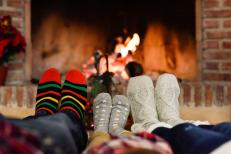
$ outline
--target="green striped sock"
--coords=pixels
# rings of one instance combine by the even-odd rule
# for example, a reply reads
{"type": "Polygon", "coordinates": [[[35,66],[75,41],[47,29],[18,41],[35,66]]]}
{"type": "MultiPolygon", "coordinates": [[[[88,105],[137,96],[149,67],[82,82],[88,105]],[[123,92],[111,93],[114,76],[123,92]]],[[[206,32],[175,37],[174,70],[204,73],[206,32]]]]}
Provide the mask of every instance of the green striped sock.
{"type": "Polygon", "coordinates": [[[61,80],[60,82],[61,76],[60,74],[56,69],[52,68],[45,71],[40,80],[39,83],[37,90],[36,102],[35,113],[36,116],[48,115],[57,112],[58,104],[59,101],[61,96],[61,80]]]}
{"type": "Polygon", "coordinates": [[[76,70],[73,70],[69,72],[68,73],[62,89],[62,95],[60,109],[58,109],[62,112],[66,113],[67,111],[73,113],[77,119],[83,119],[85,114],[86,107],[87,101],[87,87],[86,83],[85,78],[83,75],[83,74],[76,70]]]}

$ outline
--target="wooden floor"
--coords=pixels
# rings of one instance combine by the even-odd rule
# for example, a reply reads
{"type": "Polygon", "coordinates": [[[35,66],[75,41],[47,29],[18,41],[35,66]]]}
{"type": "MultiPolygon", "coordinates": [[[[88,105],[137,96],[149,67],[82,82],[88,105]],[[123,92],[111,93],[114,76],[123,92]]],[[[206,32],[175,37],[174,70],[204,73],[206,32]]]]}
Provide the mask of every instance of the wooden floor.
{"type": "MultiPolygon", "coordinates": [[[[222,122],[229,121],[231,122],[231,106],[215,107],[193,107],[181,106],[180,108],[181,116],[183,119],[192,120],[203,120],[208,121],[211,123],[218,123],[222,122]]],[[[26,117],[26,116],[35,114],[34,113],[34,108],[18,107],[11,106],[9,107],[4,106],[0,106],[0,113],[9,117],[20,118],[26,117]]]]}

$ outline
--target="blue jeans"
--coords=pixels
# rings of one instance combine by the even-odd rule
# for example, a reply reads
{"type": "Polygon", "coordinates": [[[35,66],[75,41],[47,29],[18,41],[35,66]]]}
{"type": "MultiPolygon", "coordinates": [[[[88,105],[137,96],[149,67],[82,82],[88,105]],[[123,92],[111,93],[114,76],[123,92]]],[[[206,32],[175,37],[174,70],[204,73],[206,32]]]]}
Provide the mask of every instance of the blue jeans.
{"type": "Polygon", "coordinates": [[[64,153],[80,153],[85,149],[87,142],[88,139],[87,135],[86,130],[81,120],[77,120],[77,118],[74,122],[67,114],[63,113],[57,113],[55,114],[46,116],[25,118],[27,119],[23,120],[13,119],[8,120],[15,125],[25,129],[33,133],[37,136],[38,136],[41,141],[43,148],[44,153],[48,153],[50,154],[63,152],[64,153]]]}
{"type": "Polygon", "coordinates": [[[154,130],[152,133],[156,134],[168,141],[172,148],[175,154],[206,154],[211,152],[224,143],[230,140],[231,140],[231,123],[224,123],[217,125],[210,125],[196,126],[192,124],[188,123],[183,123],[185,124],[180,124],[170,129],[168,128],[160,127],[154,130]]]}

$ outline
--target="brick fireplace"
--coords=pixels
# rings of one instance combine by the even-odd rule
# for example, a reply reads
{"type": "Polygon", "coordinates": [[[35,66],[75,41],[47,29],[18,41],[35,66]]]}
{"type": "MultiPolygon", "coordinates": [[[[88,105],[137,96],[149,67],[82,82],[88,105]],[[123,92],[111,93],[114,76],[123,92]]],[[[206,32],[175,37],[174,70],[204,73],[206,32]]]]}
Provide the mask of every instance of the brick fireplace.
{"type": "MultiPolygon", "coordinates": [[[[220,107],[230,105],[231,101],[231,25],[231,0],[195,0],[195,26],[196,40],[195,38],[196,45],[197,75],[195,80],[182,80],[181,87],[182,92],[180,98],[182,105],[197,107],[203,106],[207,107],[216,106],[220,107]]],[[[11,15],[13,18],[13,23],[25,36],[27,43],[27,49],[25,55],[17,55],[15,62],[10,65],[6,86],[0,88],[0,104],[5,105],[12,103],[19,106],[25,106],[32,107],[31,101],[32,103],[35,92],[35,85],[31,85],[30,83],[32,71],[32,58],[33,54],[31,40],[31,0],[0,0],[0,15],[11,15]],[[21,103],[26,102],[28,103],[21,103]]]]}

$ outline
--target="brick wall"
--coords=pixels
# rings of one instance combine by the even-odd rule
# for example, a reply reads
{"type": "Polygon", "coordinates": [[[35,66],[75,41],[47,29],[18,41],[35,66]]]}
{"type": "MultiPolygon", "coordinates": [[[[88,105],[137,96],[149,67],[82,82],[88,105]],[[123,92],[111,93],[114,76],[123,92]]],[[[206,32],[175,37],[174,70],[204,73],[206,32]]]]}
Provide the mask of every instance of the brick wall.
{"type": "Polygon", "coordinates": [[[201,51],[202,61],[202,65],[201,76],[203,81],[207,81],[220,82],[220,81],[229,82],[231,81],[231,0],[203,0],[202,3],[202,34],[203,34],[202,38],[202,42],[203,46],[201,51]]]}
{"type": "MultiPolygon", "coordinates": [[[[0,16],[8,15],[12,16],[12,21],[14,26],[20,31],[24,34],[25,34],[25,21],[24,16],[25,18],[24,11],[24,0],[0,0],[0,16]]],[[[16,55],[15,54],[14,62],[11,64],[9,66],[6,84],[9,85],[20,85],[24,84],[25,68],[24,70],[25,61],[25,57],[24,53],[20,53],[16,55]]]]}
{"type": "MultiPolygon", "coordinates": [[[[181,84],[181,90],[180,102],[186,106],[223,106],[231,103],[231,31],[231,0],[201,0],[201,4],[200,8],[201,14],[201,25],[200,29],[202,35],[198,53],[199,67],[199,77],[198,81],[183,81],[181,84]]],[[[24,105],[31,107],[31,104],[34,99],[35,87],[33,86],[23,86],[24,80],[24,75],[25,55],[17,55],[16,61],[9,66],[10,70],[8,76],[7,85],[22,85],[20,86],[12,86],[0,87],[0,104],[9,104],[9,102],[17,103],[20,107],[24,105]]],[[[0,0],[0,15],[5,15],[9,14],[13,16],[13,23],[24,35],[25,31],[25,25],[24,4],[26,0],[0,0]]]]}

